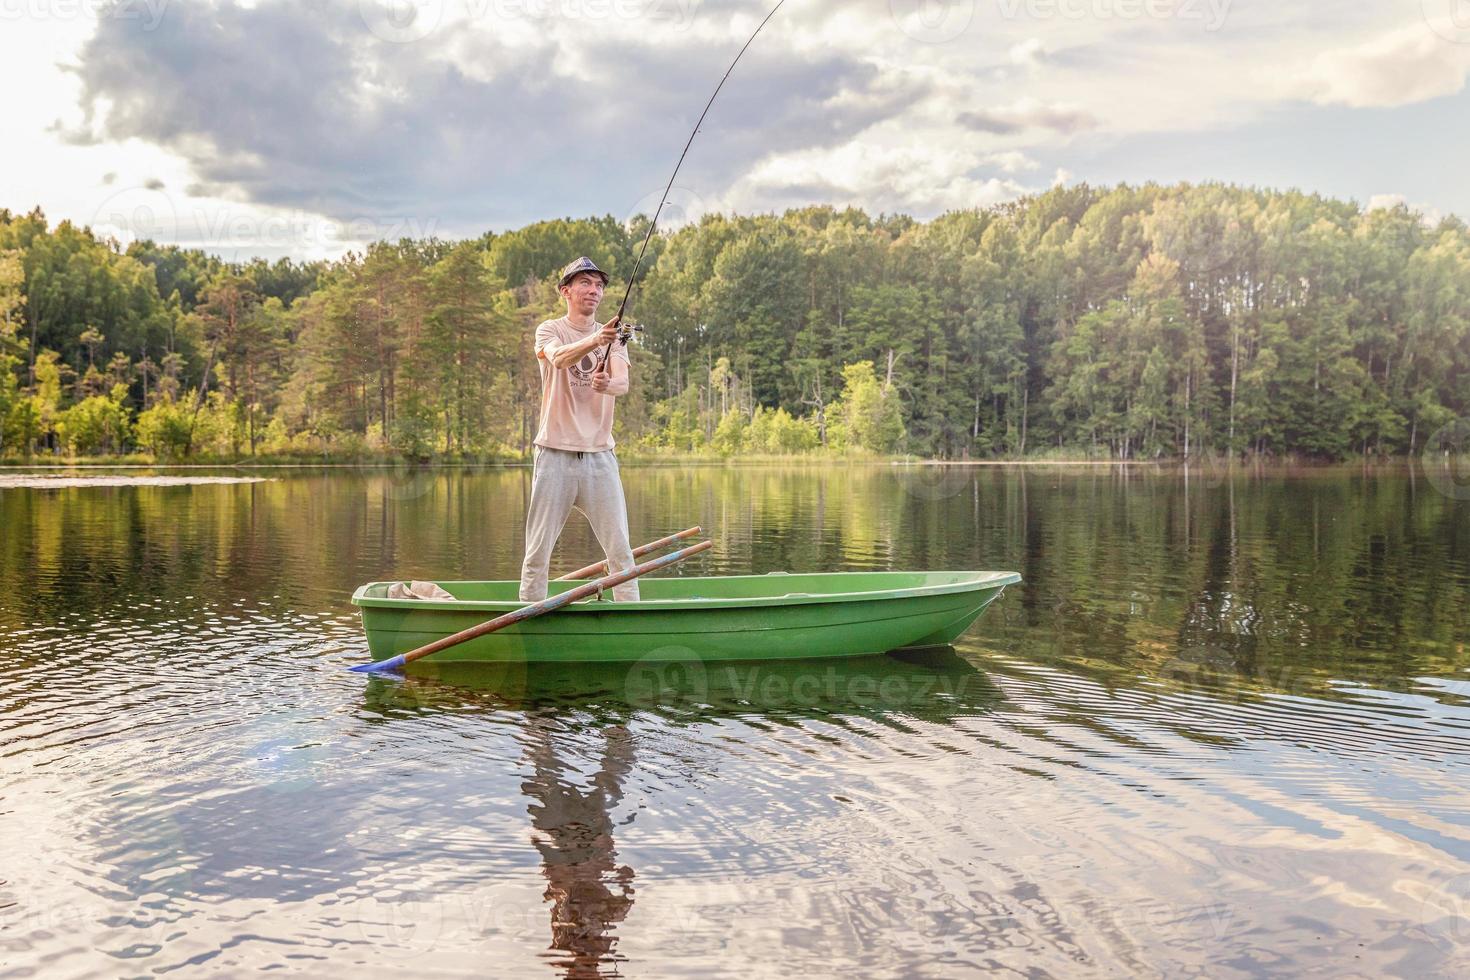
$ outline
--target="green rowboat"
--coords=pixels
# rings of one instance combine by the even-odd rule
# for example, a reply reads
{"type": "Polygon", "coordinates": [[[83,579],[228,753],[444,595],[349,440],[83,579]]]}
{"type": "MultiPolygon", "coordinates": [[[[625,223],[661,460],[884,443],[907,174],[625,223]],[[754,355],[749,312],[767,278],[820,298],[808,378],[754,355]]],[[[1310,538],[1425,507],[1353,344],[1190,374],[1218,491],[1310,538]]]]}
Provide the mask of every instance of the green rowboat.
{"type": "MultiPolygon", "coordinates": [[[[1017,573],[988,571],[934,571],[641,578],[639,602],[613,602],[610,595],[578,602],[446,649],[430,658],[436,662],[524,663],[613,663],[652,660],[748,661],[857,656],[951,644],[1007,586],[1021,581],[1017,573]]],[[[387,598],[390,581],[360,586],[351,599],[360,609],[373,661],[383,661],[521,607],[516,581],[449,581],[437,583],[455,598],[435,600],[387,598]]],[[[551,582],[553,596],[585,582],[551,582]]]]}

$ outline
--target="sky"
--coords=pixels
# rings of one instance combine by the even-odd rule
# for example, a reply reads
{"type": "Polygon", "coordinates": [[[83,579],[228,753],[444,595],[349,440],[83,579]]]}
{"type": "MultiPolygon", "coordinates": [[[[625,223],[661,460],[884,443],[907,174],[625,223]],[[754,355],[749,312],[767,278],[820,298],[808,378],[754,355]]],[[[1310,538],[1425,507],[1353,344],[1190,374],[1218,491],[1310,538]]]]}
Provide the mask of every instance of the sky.
{"type": "MultiPolygon", "coordinates": [[[[140,237],[205,249],[227,258],[335,258],[376,238],[468,237],[556,217],[651,213],[705,100],[772,0],[0,0],[0,140],[0,207],[88,225],[124,244],[140,237]]],[[[1433,220],[1450,213],[1470,218],[1470,0],[787,0],[736,67],[689,152],[663,219],[671,225],[711,211],[763,212],[819,203],[930,218],[951,209],[989,206],[1064,183],[1213,181],[1316,192],[1373,207],[1403,202],[1433,220]]]]}

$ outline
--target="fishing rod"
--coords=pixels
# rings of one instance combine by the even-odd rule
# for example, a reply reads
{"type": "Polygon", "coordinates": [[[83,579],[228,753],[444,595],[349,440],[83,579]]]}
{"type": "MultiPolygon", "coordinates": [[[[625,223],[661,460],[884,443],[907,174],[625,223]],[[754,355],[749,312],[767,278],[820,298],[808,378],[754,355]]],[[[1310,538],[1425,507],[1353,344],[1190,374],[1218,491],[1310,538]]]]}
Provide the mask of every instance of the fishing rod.
{"type": "MultiPolygon", "coordinates": [[[[622,317],[647,248],[673,184],[692,143],[713,103],[738,62],[760,32],[786,0],[779,0],[760,23],[739,51],[710,97],[686,143],[673,171],[645,237],[616,316],[620,327],[621,341],[626,344],[629,334],[622,326],[622,317]]],[[[610,356],[613,341],[609,341],[604,353],[604,364],[610,356]]]]}

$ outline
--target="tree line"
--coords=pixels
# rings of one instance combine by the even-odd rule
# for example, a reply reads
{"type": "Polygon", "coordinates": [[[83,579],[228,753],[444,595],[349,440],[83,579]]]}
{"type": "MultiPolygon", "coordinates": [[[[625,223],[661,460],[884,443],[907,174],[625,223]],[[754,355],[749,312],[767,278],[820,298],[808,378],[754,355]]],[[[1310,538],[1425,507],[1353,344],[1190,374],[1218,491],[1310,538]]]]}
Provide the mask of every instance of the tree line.
{"type": "MultiPolygon", "coordinates": [[[[633,349],[634,387],[618,406],[619,444],[648,452],[721,454],[906,453],[943,458],[1055,456],[1150,459],[1221,453],[1322,458],[1421,452],[1470,409],[1470,233],[1457,217],[1431,223],[1404,206],[1372,209],[1315,195],[1218,185],[1067,186],[998,207],[950,212],[931,221],[815,206],[771,215],[712,215],[654,238],[629,309],[644,329],[633,349]]],[[[382,241],[333,262],[226,262],[202,252],[144,241],[121,246],[65,221],[53,228],[39,210],[23,216],[0,210],[0,454],[16,457],[145,453],[164,459],[292,456],[494,459],[523,457],[536,428],[540,381],[530,348],[535,324],[562,311],[553,277],[569,258],[589,254],[614,277],[608,296],[619,298],[649,219],[559,219],[465,241],[382,241]]]]}

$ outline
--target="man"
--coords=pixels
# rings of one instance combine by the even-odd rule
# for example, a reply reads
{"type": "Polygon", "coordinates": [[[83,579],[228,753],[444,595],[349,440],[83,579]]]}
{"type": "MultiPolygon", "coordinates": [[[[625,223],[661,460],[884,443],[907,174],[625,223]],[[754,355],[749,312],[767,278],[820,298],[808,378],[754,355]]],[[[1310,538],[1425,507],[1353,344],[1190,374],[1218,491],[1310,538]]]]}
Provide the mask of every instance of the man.
{"type": "MultiPolygon", "coordinates": [[[[563,268],[557,287],[566,304],[566,316],[539,324],[535,334],[535,350],[543,387],[539,427],[535,440],[532,494],[526,524],[526,548],[520,583],[520,599],[526,603],[546,598],[549,561],[555,544],[573,508],[587,517],[607,559],[610,575],[633,567],[625,504],[611,432],[615,397],[628,393],[630,363],[625,344],[618,339],[618,317],[600,326],[594,318],[609,277],[584,255],[563,268]]],[[[614,600],[638,601],[639,595],[637,580],[614,587],[614,600]]]]}

